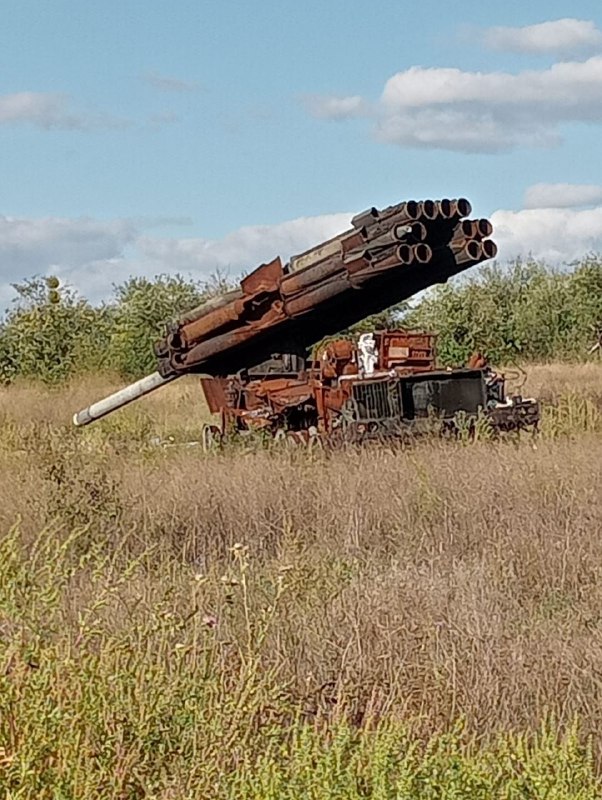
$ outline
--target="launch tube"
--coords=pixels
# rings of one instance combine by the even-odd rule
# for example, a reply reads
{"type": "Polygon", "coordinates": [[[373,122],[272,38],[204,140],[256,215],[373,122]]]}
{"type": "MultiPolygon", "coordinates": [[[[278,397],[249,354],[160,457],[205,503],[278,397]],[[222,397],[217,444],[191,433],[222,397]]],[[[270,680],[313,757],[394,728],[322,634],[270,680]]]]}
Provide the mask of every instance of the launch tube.
{"type": "Polygon", "coordinates": [[[158,371],[133,383],[101,400],[94,403],[74,415],[73,424],[79,427],[84,426],[109,414],[172,381],[179,376],[175,375],[164,377],[158,371]]]}

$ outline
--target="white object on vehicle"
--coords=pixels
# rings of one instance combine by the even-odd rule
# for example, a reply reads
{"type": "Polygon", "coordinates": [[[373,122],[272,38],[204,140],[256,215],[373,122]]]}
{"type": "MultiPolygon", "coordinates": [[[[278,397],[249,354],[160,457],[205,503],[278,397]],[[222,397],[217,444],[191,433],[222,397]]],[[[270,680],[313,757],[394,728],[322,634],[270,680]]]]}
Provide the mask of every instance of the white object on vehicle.
{"type": "Polygon", "coordinates": [[[378,354],[376,346],[375,338],[373,333],[365,333],[360,335],[358,342],[358,359],[361,372],[365,375],[373,375],[378,359],[378,354]]]}

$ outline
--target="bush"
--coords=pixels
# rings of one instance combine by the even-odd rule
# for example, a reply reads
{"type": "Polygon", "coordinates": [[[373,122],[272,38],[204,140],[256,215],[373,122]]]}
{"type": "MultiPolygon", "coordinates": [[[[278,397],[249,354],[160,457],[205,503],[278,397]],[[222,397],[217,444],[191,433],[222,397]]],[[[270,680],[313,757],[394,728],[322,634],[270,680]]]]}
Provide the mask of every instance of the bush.
{"type": "Polygon", "coordinates": [[[197,284],[187,281],[179,276],[162,276],[151,278],[132,278],[115,289],[115,301],[114,319],[109,348],[109,357],[112,367],[125,376],[140,377],[154,371],[156,367],[153,345],[163,334],[166,323],[182,313],[201,303],[206,294],[205,290],[197,284]]]}
{"type": "Polygon", "coordinates": [[[113,322],[113,310],[103,305],[95,308],[68,289],[58,290],[52,280],[47,281],[37,277],[14,286],[17,293],[17,299],[0,326],[0,381],[9,382],[17,377],[36,378],[46,382],[55,382],[77,373],[99,369],[105,365],[105,356],[113,322]]]}
{"type": "MultiPolygon", "coordinates": [[[[345,334],[400,324],[439,333],[439,358],[445,366],[464,363],[475,350],[482,350],[495,362],[583,359],[602,330],[602,260],[587,257],[571,271],[556,270],[540,263],[518,261],[506,267],[495,265],[480,268],[471,279],[461,278],[428,291],[412,310],[404,303],[358,323],[345,334]]],[[[0,379],[7,383],[18,377],[36,377],[50,383],[76,374],[107,368],[134,379],[155,370],[154,342],[162,336],[166,323],[211,296],[232,287],[219,273],[207,283],[197,283],[178,276],[161,275],[154,278],[132,278],[115,288],[112,302],[94,307],[71,290],[58,287],[56,281],[34,278],[15,286],[18,298],[0,323],[0,379]]]]}
{"type": "Polygon", "coordinates": [[[517,261],[508,267],[497,265],[483,267],[470,279],[461,278],[430,290],[413,310],[404,315],[403,322],[410,327],[431,329],[439,334],[439,357],[445,365],[464,363],[475,350],[483,350],[494,362],[502,363],[514,360],[529,361],[546,361],[552,359],[583,359],[602,326],[602,260],[588,257],[571,271],[555,269],[540,263],[517,261]]]}
{"type": "Polygon", "coordinates": [[[0,379],[7,384],[17,378],[37,378],[47,382],[55,382],[77,374],[107,369],[118,372],[127,377],[139,377],[155,370],[153,344],[163,333],[167,322],[216,293],[229,288],[227,281],[218,275],[203,284],[187,281],[180,276],[160,276],[153,278],[132,278],[115,288],[112,301],[95,307],[68,288],[59,288],[56,279],[35,277],[15,286],[17,298],[0,323],[0,379]]]}

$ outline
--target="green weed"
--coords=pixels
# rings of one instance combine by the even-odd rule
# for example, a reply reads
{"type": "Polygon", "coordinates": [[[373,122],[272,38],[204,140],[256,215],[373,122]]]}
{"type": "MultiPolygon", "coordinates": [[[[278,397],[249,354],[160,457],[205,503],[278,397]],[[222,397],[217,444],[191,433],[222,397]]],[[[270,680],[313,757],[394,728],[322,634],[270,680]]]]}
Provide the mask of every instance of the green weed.
{"type": "Polygon", "coordinates": [[[595,773],[591,751],[574,726],[562,734],[552,722],[534,736],[507,735],[482,746],[466,735],[462,726],[422,742],[401,722],[379,720],[356,727],[343,715],[324,726],[320,721],[304,722],[276,666],[266,670],[261,660],[288,588],[286,570],[268,576],[254,568],[245,545],[234,546],[228,571],[218,578],[181,572],[172,590],[149,579],[148,568],[156,554],[151,551],[134,560],[92,551],[83,557],[75,545],[83,532],[49,527],[28,545],[16,526],[3,535],[0,545],[0,788],[6,798],[197,797],[281,800],[303,798],[431,798],[441,800],[595,799],[602,790],[595,773]],[[207,613],[210,597],[215,606],[207,613]]]}

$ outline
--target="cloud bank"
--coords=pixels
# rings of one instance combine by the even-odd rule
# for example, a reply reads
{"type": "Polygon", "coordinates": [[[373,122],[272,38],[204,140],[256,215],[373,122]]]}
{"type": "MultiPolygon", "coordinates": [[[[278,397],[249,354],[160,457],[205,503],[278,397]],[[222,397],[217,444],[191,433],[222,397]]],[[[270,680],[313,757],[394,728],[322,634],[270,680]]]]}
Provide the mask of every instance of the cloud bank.
{"type": "MultiPolygon", "coordinates": [[[[14,293],[9,285],[36,274],[56,274],[63,282],[73,286],[94,302],[110,297],[113,284],[122,282],[131,276],[153,276],[160,273],[179,273],[198,280],[206,279],[218,269],[235,277],[278,255],[286,261],[289,257],[346,229],[350,224],[351,212],[294,219],[273,225],[245,226],[219,239],[210,239],[197,237],[163,238],[151,234],[141,220],[35,219],[0,217],[0,307],[5,308],[14,293]]],[[[501,261],[529,255],[555,264],[570,262],[592,252],[602,252],[602,205],[590,209],[556,208],[540,208],[496,211],[491,216],[501,261]]]]}
{"type": "Polygon", "coordinates": [[[499,246],[499,259],[504,260],[530,256],[554,264],[570,263],[592,252],[602,253],[602,205],[591,209],[579,210],[564,208],[526,209],[517,211],[505,210],[496,211],[490,218],[494,227],[493,235],[499,246]]]}
{"type": "Polygon", "coordinates": [[[72,103],[66,95],[55,93],[44,93],[26,91],[10,94],[0,95],[0,125],[28,124],[36,128],[44,130],[74,130],[109,129],[122,128],[128,125],[128,121],[104,114],[78,112],[72,108],[72,103]]]}
{"type": "Polygon", "coordinates": [[[486,29],[483,34],[485,45],[494,50],[517,53],[570,55],[602,48],[602,34],[593,21],[570,18],[560,19],[522,27],[494,27],[486,29]]]}
{"type": "Polygon", "coordinates": [[[562,61],[544,69],[516,72],[474,72],[451,68],[413,66],[390,77],[386,82],[379,100],[373,105],[358,95],[343,97],[313,95],[305,104],[309,113],[315,117],[341,122],[362,115],[372,118],[374,135],[380,140],[403,147],[441,149],[471,153],[491,153],[507,151],[520,147],[552,147],[562,142],[561,126],[566,123],[602,123],[602,55],[595,55],[584,61],[562,61]]]}
{"type": "Polygon", "coordinates": [[[551,208],[571,208],[602,203],[602,186],[590,184],[546,183],[540,183],[529,187],[525,193],[524,205],[526,209],[551,208]]]}
{"type": "Polygon", "coordinates": [[[9,284],[34,275],[57,275],[63,282],[73,286],[91,301],[109,298],[114,284],[123,282],[131,276],[151,276],[162,273],[179,273],[194,279],[206,279],[217,270],[237,276],[278,255],[284,259],[336,234],[348,227],[352,212],[288,220],[278,224],[241,227],[220,239],[209,239],[197,237],[164,238],[150,234],[157,220],[115,220],[103,221],[87,219],[0,217],[0,309],[4,309],[14,293],[9,284]]]}

